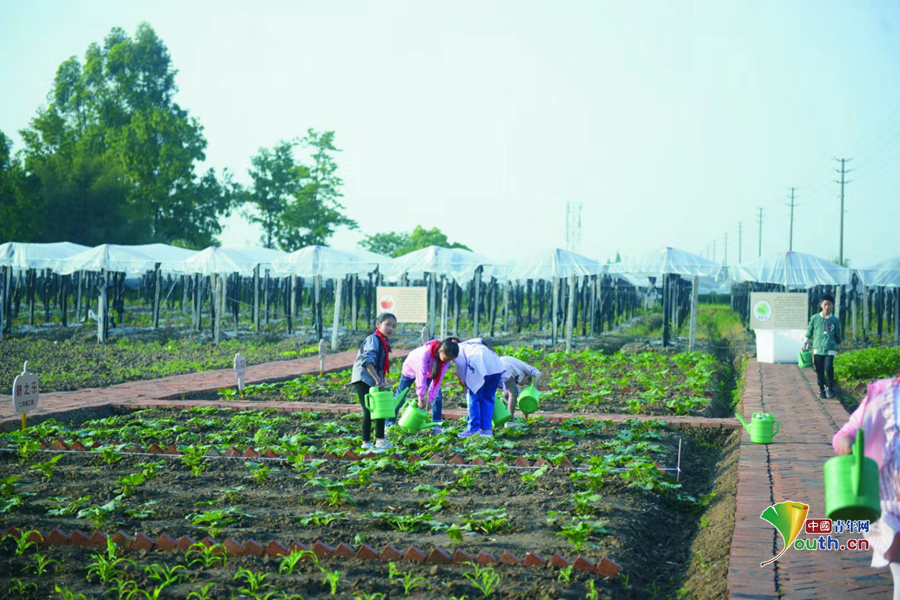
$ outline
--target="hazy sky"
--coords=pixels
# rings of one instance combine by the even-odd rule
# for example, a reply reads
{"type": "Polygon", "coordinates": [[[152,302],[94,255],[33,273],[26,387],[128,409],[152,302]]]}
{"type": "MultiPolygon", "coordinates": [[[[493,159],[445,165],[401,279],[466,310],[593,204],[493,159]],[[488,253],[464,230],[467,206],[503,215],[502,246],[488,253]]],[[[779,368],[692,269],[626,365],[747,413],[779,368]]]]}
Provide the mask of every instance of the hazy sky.
{"type": "MultiPolygon", "coordinates": [[[[668,245],[699,253],[723,261],[726,232],[729,264],[738,262],[739,221],[743,224],[742,258],[757,256],[759,207],[763,207],[763,253],[788,249],[790,186],[797,188],[793,249],[829,258],[837,257],[840,204],[836,157],[852,158],[846,196],[844,253],[856,267],[898,256],[900,205],[900,3],[883,1],[529,1],[227,2],[0,1],[0,129],[15,139],[45,101],[58,65],[72,55],[82,58],[90,42],[100,42],[117,25],[133,35],[139,22],[147,21],[166,44],[178,73],[176,101],[203,124],[208,142],[207,165],[231,170],[246,184],[251,155],[311,129],[335,131],[346,213],[360,223],[360,231],[337,233],[331,245],[351,249],[364,234],[434,226],[480,253],[502,260],[566,243],[566,201],[583,203],[581,253],[600,260],[668,245]]],[[[225,246],[255,246],[261,233],[234,215],[221,239],[225,246]]]]}

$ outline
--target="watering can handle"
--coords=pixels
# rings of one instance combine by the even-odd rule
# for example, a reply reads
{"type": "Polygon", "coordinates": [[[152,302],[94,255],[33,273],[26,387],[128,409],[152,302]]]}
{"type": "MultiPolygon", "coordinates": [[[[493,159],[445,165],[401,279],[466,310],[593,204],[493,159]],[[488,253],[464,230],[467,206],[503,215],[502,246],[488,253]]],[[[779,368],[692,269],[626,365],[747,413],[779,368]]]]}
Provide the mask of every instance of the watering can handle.
{"type": "Polygon", "coordinates": [[[862,429],[858,429],[857,436],[854,445],[853,452],[855,461],[855,467],[852,472],[852,485],[854,495],[858,496],[861,494],[860,490],[864,466],[864,434],[862,429]]]}
{"type": "Polygon", "coordinates": [[[370,394],[366,393],[364,397],[364,405],[366,409],[371,411],[371,405],[370,394]]]}
{"type": "Polygon", "coordinates": [[[776,419],[775,421],[774,419],[775,430],[772,435],[773,435],[773,437],[779,433],[780,431],[780,422],[776,419]]]}

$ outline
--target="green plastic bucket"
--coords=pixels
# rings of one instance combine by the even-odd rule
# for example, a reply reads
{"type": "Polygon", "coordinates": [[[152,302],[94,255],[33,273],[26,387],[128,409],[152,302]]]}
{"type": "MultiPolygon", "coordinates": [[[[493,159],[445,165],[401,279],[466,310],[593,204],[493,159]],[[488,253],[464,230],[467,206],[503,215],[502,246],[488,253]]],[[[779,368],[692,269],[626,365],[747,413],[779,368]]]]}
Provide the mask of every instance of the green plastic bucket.
{"type": "Polygon", "coordinates": [[[798,357],[798,364],[799,368],[807,368],[812,367],[813,361],[812,352],[808,350],[804,350],[799,352],[798,357]]]}
{"type": "Polygon", "coordinates": [[[539,392],[532,383],[519,392],[517,406],[520,411],[527,416],[535,412],[539,406],[539,392]]]}
{"type": "Polygon", "coordinates": [[[878,466],[876,462],[864,456],[864,435],[862,429],[858,429],[852,454],[833,457],[824,464],[824,483],[826,515],[832,520],[866,520],[874,523],[881,517],[878,466]]]}

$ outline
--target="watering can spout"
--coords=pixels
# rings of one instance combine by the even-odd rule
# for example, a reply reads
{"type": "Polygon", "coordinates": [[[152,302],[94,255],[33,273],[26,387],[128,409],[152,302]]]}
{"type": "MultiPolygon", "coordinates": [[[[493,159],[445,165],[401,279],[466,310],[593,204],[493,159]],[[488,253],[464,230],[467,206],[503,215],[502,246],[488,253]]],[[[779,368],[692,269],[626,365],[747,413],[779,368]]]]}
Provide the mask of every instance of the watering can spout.
{"type": "Polygon", "coordinates": [[[736,413],[735,415],[739,420],[748,433],[750,432],[750,428],[749,425],[740,414],[736,413]]]}

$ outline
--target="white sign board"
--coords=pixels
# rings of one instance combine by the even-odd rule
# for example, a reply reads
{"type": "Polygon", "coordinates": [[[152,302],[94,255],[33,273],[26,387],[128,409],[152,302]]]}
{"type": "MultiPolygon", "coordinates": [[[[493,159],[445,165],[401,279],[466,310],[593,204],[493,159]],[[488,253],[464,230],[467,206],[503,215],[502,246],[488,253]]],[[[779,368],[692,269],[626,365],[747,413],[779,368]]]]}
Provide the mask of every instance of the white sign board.
{"type": "Polygon", "coordinates": [[[426,323],[428,319],[428,308],[427,304],[428,294],[426,287],[380,287],[376,287],[376,313],[391,313],[395,315],[398,323],[426,323]]]}
{"type": "Polygon", "coordinates": [[[12,394],[14,409],[17,413],[25,414],[37,408],[39,393],[38,379],[35,374],[27,372],[28,363],[25,362],[22,374],[18,375],[14,380],[12,394]]]}
{"type": "Polygon", "coordinates": [[[750,329],[793,330],[806,329],[808,324],[808,293],[781,293],[751,292],[750,299],[750,329]]]}
{"type": "Polygon", "coordinates": [[[245,358],[240,353],[236,353],[234,360],[234,371],[238,380],[238,388],[240,393],[242,394],[244,386],[244,380],[247,367],[245,358]]]}

